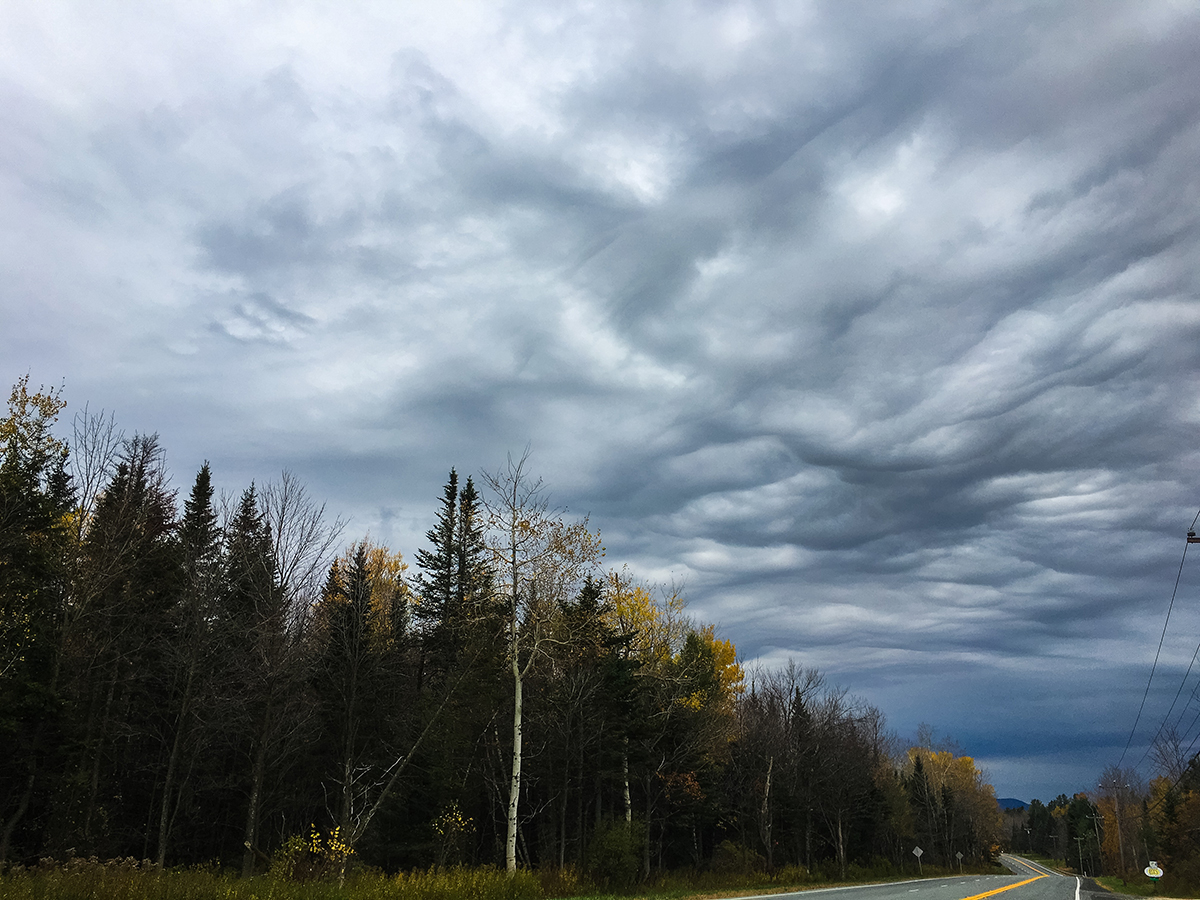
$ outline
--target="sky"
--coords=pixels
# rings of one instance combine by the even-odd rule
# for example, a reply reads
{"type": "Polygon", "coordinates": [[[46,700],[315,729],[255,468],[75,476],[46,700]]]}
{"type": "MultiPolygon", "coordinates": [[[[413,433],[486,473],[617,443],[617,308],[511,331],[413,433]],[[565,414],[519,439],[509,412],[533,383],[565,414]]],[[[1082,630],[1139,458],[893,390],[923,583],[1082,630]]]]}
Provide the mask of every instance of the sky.
{"type": "Polygon", "coordinates": [[[714,2],[78,2],[11,0],[0,10],[0,381],[61,386],[71,414],[108,410],[127,434],[158,432],[176,487],[185,493],[203,460],[227,493],[292,472],[347,525],[346,541],[369,535],[412,558],[423,543],[450,467],[476,478],[526,449],[554,504],[602,531],[608,563],[654,584],[684,584],[691,614],[735,643],[749,669],[804,664],[883,711],[902,740],[926,722],[985,766],[998,796],[1029,800],[1094,788],[1103,767],[1119,762],[1153,774],[1145,748],[1164,721],[1197,750],[1200,669],[1184,680],[1200,634],[1200,549],[1187,561],[1184,536],[1200,504],[1200,7],[1174,0],[714,2]],[[1133,729],[1161,635],[1166,637],[1138,727],[1133,729]]]}

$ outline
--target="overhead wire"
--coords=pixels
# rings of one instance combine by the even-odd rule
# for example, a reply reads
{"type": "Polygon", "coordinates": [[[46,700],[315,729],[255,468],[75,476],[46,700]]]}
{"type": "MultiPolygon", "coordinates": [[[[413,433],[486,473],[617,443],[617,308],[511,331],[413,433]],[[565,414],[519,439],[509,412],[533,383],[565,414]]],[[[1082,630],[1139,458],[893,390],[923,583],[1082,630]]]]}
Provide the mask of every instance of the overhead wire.
{"type": "MultiPolygon", "coordinates": [[[[1139,709],[1120,759],[1117,764],[1117,769],[1121,766],[1129,750],[1145,707],[1165,639],[1182,574],[1186,558],[1188,543],[1185,543],[1183,551],[1163,628],[1147,683],[1139,709]]],[[[1200,511],[1199,509],[1188,532],[1194,531],[1196,522],[1200,520],[1200,511]]],[[[1169,711],[1155,735],[1155,740],[1161,732],[1162,728],[1170,714],[1169,711]]]]}
{"type": "MultiPolygon", "coordinates": [[[[1200,643],[1198,643],[1188,667],[1185,672],[1172,703],[1142,756],[1133,767],[1138,768],[1150,753],[1152,748],[1168,725],[1168,721],[1180,698],[1193,668],[1200,655],[1200,643]]],[[[1178,731],[1178,727],[1186,714],[1191,700],[1197,699],[1197,691],[1200,691],[1200,684],[1192,690],[1188,703],[1185,703],[1173,727],[1178,731]]],[[[1181,735],[1184,739],[1190,732],[1192,727],[1196,724],[1197,718],[1193,718],[1192,722],[1181,735]]]]}
{"type": "MultiPolygon", "coordinates": [[[[1173,778],[1168,788],[1160,793],[1159,797],[1148,805],[1146,809],[1147,813],[1152,812],[1159,808],[1162,804],[1188,773],[1190,766],[1183,766],[1177,776],[1173,778]]],[[[1193,753],[1198,741],[1200,741],[1200,733],[1198,733],[1181,756],[1181,759],[1191,759],[1193,753]]],[[[1194,718],[1192,724],[1197,720],[1194,718]]],[[[1199,712],[1196,717],[1200,717],[1199,712]]]]}
{"type": "MultiPolygon", "coordinates": [[[[1168,724],[1168,720],[1185,687],[1191,671],[1200,655],[1200,643],[1198,643],[1172,704],[1158,730],[1137,765],[1140,766],[1152,750],[1159,737],[1168,724]]],[[[1193,701],[1200,699],[1200,682],[1191,690],[1188,702],[1184,704],[1175,723],[1171,726],[1180,744],[1192,734],[1192,730],[1200,719],[1200,710],[1193,716],[1191,721],[1181,733],[1179,729],[1193,701]]],[[[1192,737],[1187,753],[1189,757],[1200,738],[1200,732],[1192,737]]],[[[1189,544],[1196,521],[1200,521],[1200,512],[1189,530],[1189,544]]]]}
{"type": "MultiPolygon", "coordinates": [[[[1188,701],[1184,704],[1175,723],[1172,727],[1177,740],[1181,743],[1193,734],[1193,730],[1200,721],[1200,707],[1195,706],[1196,701],[1200,700],[1200,682],[1191,689],[1188,701]],[[1189,710],[1194,708],[1197,710],[1188,724],[1182,731],[1178,730],[1189,710]]],[[[1193,739],[1193,745],[1200,737],[1200,732],[1193,739]]]]}

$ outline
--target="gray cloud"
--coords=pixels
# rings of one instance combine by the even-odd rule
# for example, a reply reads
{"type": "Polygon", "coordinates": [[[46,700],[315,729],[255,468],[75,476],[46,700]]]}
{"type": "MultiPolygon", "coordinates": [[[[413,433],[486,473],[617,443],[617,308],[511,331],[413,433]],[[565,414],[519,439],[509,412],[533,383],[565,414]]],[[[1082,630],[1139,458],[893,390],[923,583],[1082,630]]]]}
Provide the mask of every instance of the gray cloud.
{"type": "MultiPolygon", "coordinates": [[[[811,663],[883,707],[901,732],[929,720],[987,763],[1002,795],[1047,797],[1086,787],[1122,747],[1142,692],[1195,495],[1198,335],[1200,23],[1189,7],[1163,3],[922,5],[722,3],[479,6],[454,17],[436,5],[364,5],[353,18],[301,4],[287,10],[166,7],[158,17],[7,9],[1,57],[0,241],[0,375],[66,383],[72,405],[113,408],[127,429],[160,431],[178,481],[208,458],[228,491],[290,467],[336,510],[412,557],[449,469],[492,468],[528,444],[557,501],[603,528],[610,559],[651,580],[684,579],[696,614],[718,622],[750,660],[811,663]]],[[[1162,718],[1194,648],[1195,621],[1173,620],[1150,721],[1162,718]]]]}

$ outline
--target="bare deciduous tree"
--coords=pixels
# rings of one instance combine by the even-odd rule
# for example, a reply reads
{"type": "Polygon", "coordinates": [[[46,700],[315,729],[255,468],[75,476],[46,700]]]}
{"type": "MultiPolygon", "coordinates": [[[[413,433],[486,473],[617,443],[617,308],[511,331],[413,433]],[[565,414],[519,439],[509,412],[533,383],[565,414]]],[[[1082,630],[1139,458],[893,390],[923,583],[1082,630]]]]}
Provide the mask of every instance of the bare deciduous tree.
{"type": "Polygon", "coordinates": [[[589,531],[587,519],[568,524],[558,512],[550,509],[541,478],[533,479],[527,471],[529,449],[517,460],[509,456],[506,467],[483,477],[492,494],[484,501],[489,518],[493,567],[507,602],[507,661],[513,680],[512,747],[506,828],[505,856],[507,872],[515,873],[519,821],[518,812],[522,773],[523,699],[524,679],[535,662],[541,642],[551,639],[550,625],[560,599],[572,596],[585,575],[594,567],[603,553],[598,536],[589,531]]]}

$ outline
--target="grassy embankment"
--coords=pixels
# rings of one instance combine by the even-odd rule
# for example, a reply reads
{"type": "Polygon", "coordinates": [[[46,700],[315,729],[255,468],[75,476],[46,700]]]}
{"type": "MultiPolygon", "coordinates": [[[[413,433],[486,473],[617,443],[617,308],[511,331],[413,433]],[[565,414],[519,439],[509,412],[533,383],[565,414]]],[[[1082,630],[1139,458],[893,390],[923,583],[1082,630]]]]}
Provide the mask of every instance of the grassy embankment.
{"type": "MultiPolygon", "coordinates": [[[[1200,897],[1199,893],[1175,886],[1171,889],[1164,889],[1160,883],[1138,874],[1127,879],[1117,876],[1099,876],[1092,879],[1103,887],[1117,894],[1145,897],[1158,897],[1191,898],[1200,897]]],[[[1074,873],[1074,869],[1064,867],[1062,861],[1022,853],[1026,858],[1051,868],[1061,871],[1074,873]]]]}
{"type": "Polygon", "coordinates": [[[1162,896],[1183,897],[1195,897],[1196,893],[1179,893],[1160,890],[1159,884],[1146,877],[1138,878],[1133,878],[1127,881],[1119,876],[1099,876],[1093,879],[1102,886],[1115,893],[1136,896],[1153,897],[1162,896]]]}

